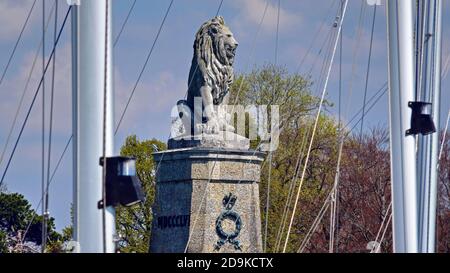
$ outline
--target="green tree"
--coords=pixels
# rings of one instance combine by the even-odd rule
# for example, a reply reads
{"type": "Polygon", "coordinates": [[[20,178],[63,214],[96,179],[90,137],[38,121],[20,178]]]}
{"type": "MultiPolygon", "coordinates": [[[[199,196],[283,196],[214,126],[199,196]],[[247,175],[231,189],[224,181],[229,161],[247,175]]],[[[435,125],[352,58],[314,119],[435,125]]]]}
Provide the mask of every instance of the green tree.
{"type": "MultiPolygon", "coordinates": [[[[242,105],[267,105],[269,108],[274,105],[279,106],[280,116],[280,136],[278,149],[272,154],[272,163],[270,167],[268,158],[263,164],[260,187],[261,215],[263,234],[265,229],[267,196],[269,171],[271,179],[267,240],[267,252],[279,252],[282,248],[286,235],[287,226],[291,217],[293,204],[303,167],[314,121],[320,99],[311,93],[312,83],[300,75],[289,73],[286,68],[272,65],[267,65],[261,68],[257,68],[247,75],[238,75],[231,89],[231,102],[238,102],[242,105]]],[[[331,187],[333,181],[337,150],[338,133],[337,122],[323,113],[319,120],[318,129],[312,147],[312,151],[295,216],[287,251],[296,251],[304,237],[306,231],[314,220],[317,204],[323,201],[331,187]]],[[[257,148],[259,140],[252,141],[252,147],[257,148]]],[[[325,100],[324,106],[329,108],[332,104],[325,100]]]]}
{"type": "Polygon", "coordinates": [[[128,156],[136,158],[136,169],[137,175],[142,183],[142,187],[146,198],[145,203],[131,207],[118,207],[116,210],[116,224],[117,232],[120,238],[119,247],[119,252],[130,253],[130,252],[143,253],[148,252],[151,229],[152,217],[151,207],[153,205],[155,193],[155,174],[156,166],[152,155],[156,150],[161,151],[167,149],[165,144],[155,139],[143,141],[138,140],[136,136],[134,135],[127,138],[121,150],[121,156],[128,156]]]}
{"type": "MultiPolygon", "coordinates": [[[[22,243],[33,243],[40,246],[42,242],[42,223],[43,217],[39,215],[31,208],[31,204],[21,194],[15,193],[0,192],[0,252],[7,252],[9,248],[13,251],[19,251],[17,247],[22,243]]],[[[55,230],[54,218],[49,218],[47,229],[49,246],[61,240],[61,237],[55,230]]]]}

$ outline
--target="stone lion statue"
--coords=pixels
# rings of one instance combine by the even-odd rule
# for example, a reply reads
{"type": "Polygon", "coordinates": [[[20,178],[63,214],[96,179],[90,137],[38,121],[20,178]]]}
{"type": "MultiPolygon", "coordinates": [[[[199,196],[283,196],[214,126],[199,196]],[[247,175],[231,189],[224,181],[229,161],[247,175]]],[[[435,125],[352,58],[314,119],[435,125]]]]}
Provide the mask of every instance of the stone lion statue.
{"type": "MultiPolygon", "coordinates": [[[[191,130],[196,129],[208,134],[214,134],[222,131],[229,132],[234,132],[234,127],[230,125],[230,115],[219,106],[224,105],[228,105],[229,95],[229,89],[234,79],[233,65],[236,51],[238,44],[229,28],[225,24],[224,20],[220,15],[203,24],[197,33],[194,45],[194,54],[189,75],[187,100],[179,101],[178,108],[181,116],[190,121],[191,130]],[[194,107],[199,104],[202,105],[201,110],[194,107]]],[[[185,128],[187,132],[190,128],[185,128]]],[[[185,124],[185,127],[190,125],[185,124]]]]}

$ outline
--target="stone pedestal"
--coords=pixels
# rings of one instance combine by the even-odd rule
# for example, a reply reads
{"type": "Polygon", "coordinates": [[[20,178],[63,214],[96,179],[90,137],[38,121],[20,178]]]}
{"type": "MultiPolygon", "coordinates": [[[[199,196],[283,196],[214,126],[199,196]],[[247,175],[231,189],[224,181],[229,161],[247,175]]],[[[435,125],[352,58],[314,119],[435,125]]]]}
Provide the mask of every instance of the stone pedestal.
{"type": "Polygon", "coordinates": [[[188,148],[168,151],[154,154],[155,162],[160,164],[157,176],[155,205],[153,209],[154,215],[150,246],[150,253],[183,253],[188,243],[187,253],[257,253],[262,252],[262,244],[259,195],[260,167],[264,157],[263,153],[253,151],[203,148],[188,148]]]}

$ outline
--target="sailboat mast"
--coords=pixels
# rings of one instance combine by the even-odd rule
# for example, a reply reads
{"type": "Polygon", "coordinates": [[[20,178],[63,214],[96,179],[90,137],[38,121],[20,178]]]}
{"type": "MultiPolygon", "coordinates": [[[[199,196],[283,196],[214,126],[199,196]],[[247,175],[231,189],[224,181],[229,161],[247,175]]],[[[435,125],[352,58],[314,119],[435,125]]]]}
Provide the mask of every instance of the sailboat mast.
{"type": "Polygon", "coordinates": [[[114,252],[113,236],[115,232],[115,213],[112,207],[107,208],[104,216],[102,210],[98,208],[98,203],[103,197],[103,181],[102,168],[99,164],[99,160],[103,155],[103,147],[105,143],[105,155],[108,157],[113,155],[113,124],[113,102],[112,23],[111,0],[82,0],[77,8],[78,12],[73,26],[77,28],[76,45],[76,51],[73,55],[77,75],[73,82],[74,86],[74,144],[74,159],[75,195],[74,199],[75,211],[74,215],[75,221],[75,237],[79,243],[81,253],[89,253],[114,252]],[[104,108],[106,108],[106,121],[104,125],[104,108]],[[105,137],[103,130],[105,124],[105,137]]]}
{"type": "Polygon", "coordinates": [[[78,140],[77,136],[78,126],[77,118],[78,104],[77,105],[78,97],[78,82],[79,78],[78,59],[78,12],[79,10],[78,5],[74,4],[71,11],[71,39],[72,83],[72,151],[73,149],[72,158],[73,182],[73,203],[72,214],[73,220],[72,227],[73,225],[72,237],[75,242],[78,242],[78,221],[79,217],[78,210],[79,212],[78,206],[79,200],[78,187],[79,189],[77,176],[78,170],[78,140]]]}
{"type": "Polygon", "coordinates": [[[420,252],[425,253],[431,253],[435,252],[436,221],[437,197],[437,174],[439,147],[440,102],[441,95],[441,69],[442,5],[442,0],[430,0],[425,3],[424,17],[426,24],[425,32],[423,74],[422,86],[419,86],[420,92],[420,101],[432,103],[432,110],[431,114],[436,128],[436,133],[424,136],[419,136],[418,155],[418,176],[419,182],[418,186],[419,202],[419,244],[420,252]]]}
{"type": "Polygon", "coordinates": [[[406,132],[409,128],[413,111],[408,107],[408,103],[415,100],[414,41],[414,22],[413,17],[414,1],[394,0],[387,1],[388,41],[390,120],[391,167],[391,172],[393,207],[393,232],[394,252],[401,253],[416,253],[418,249],[418,222],[416,170],[416,155],[415,151],[416,143],[415,136],[407,136],[406,132]]]}

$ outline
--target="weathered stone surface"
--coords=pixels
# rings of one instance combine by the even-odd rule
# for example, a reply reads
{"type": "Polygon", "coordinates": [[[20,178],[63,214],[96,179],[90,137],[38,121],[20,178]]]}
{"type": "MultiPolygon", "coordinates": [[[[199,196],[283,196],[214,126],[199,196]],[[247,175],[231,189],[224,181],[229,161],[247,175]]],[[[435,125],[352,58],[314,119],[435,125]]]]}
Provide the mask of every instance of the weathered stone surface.
{"type": "Polygon", "coordinates": [[[177,103],[179,114],[179,118],[173,122],[174,132],[193,132],[195,128],[202,127],[207,134],[216,133],[221,131],[234,132],[235,128],[230,123],[231,116],[222,108],[216,106],[228,105],[230,95],[229,91],[234,79],[234,71],[233,66],[238,43],[235,39],[233,34],[225,23],[223,17],[218,16],[206,22],[201,26],[196,35],[194,43],[194,54],[189,75],[187,98],[186,100],[182,100],[177,103]],[[196,105],[197,98],[200,102],[200,105],[196,105]]]}
{"type": "MultiPolygon", "coordinates": [[[[156,195],[150,251],[154,253],[183,253],[189,240],[187,252],[196,253],[231,253],[235,252],[250,253],[262,252],[261,225],[260,221],[259,194],[260,165],[265,155],[259,152],[223,149],[192,148],[188,149],[171,150],[153,155],[160,166],[157,176],[156,195]],[[229,241],[218,249],[215,247],[220,239],[216,229],[216,222],[221,213],[226,212],[222,199],[231,193],[237,198],[231,211],[240,217],[242,223],[240,232],[236,239],[240,244],[241,250],[236,249],[229,241]],[[184,219],[189,219],[188,224],[184,219]]],[[[225,217],[221,226],[225,233],[233,233],[236,229],[236,221],[225,217]]]]}
{"type": "Polygon", "coordinates": [[[169,139],[168,144],[169,149],[197,148],[220,148],[236,150],[243,150],[248,151],[250,147],[250,140],[244,137],[239,135],[231,132],[222,131],[215,134],[202,134],[197,136],[181,137],[169,139]]]}

